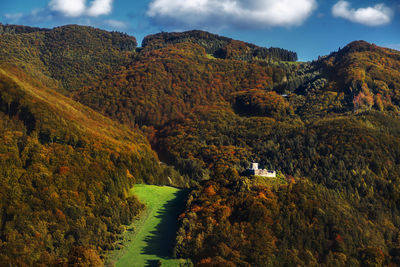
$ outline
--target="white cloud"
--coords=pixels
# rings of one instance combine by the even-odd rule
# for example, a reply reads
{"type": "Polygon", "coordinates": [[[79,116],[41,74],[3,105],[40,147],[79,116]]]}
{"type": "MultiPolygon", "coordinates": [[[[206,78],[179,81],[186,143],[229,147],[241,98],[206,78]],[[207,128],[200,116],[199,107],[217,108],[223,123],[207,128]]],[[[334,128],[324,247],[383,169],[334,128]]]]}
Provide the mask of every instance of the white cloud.
{"type": "Polygon", "coordinates": [[[358,23],[369,26],[378,26],[387,24],[391,22],[393,14],[393,10],[381,3],[376,5],[372,7],[360,8],[357,9],[351,8],[351,4],[349,2],[341,0],[335,4],[332,8],[332,12],[333,16],[338,17],[344,18],[353,22],[358,23]]]}
{"type": "Polygon", "coordinates": [[[232,26],[256,28],[264,28],[274,26],[284,26],[301,25],[311,14],[315,9],[317,5],[316,0],[177,0],[173,1],[169,0],[153,0],[150,4],[147,13],[147,15],[157,22],[174,24],[177,26],[202,26],[226,27],[232,26]]]}
{"type": "Polygon", "coordinates": [[[88,10],[88,14],[91,16],[96,16],[103,15],[111,13],[112,8],[112,4],[113,0],[94,0],[96,1],[92,1],[90,8],[88,10]]]}
{"type": "Polygon", "coordinates": [[[85,11],[86,5],[86,1],[84,0],[51,0],[49,4],[50,9],[61,13],[68,17],[74,17],[81,16],[85,11]]]}
{"type": "Polygon", "coordinates": [[[114,28],[123,29],[127,27],[127,24],[125,22],[111,19],[110,20],[106,20],[105,23],[106,24],[111,27],[114,28]]]}
{"type": "Polygon", "coordinates": [[[93,0],[90,4],[88,8],[86,4],[86,0],[51,0],[49,3],[50,10],[58,12],[67,17],[77,17],[86,15],[87,16],[91,16],[96,17],[101,15],[105,15],[110,13],[112,9],[112,4],[113,0],[93,0]]]}
{"type": "Polygon", "coordinates": [[[7,19],[13,20],[17,20],[23,17],[23,13],[18,13],[10,14],[8,13],[3,16],[7,19]]]}
{"type": "Polygon", "coordinates": [[[400,44],[388,44],[390,45],[386,45],[386,47],[400,51],[400,44]]]}

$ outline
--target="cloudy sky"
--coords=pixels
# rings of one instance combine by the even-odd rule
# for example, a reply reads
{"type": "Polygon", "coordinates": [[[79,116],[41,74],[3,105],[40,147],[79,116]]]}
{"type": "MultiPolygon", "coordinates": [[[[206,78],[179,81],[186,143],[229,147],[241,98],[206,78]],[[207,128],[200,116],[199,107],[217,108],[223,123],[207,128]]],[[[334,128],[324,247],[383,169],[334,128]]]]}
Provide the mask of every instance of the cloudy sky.
{"type": "Polygon", "coordinates": [[[4,24],[15,24],[45,27],[49,28],[67,24],[75,24],[88,25],[110,30],[122,31],[135,36],[140,43],[144,36],[162,31],[180,31],[194,29],[200,29],[267,47],[280,47],[297,52],[300,60],[310,60],[315,59],[320,55],[326,55],[354,40],[365,40],[381,46],[391,47],[400,50],[400,0],[235,0],[33,0],[0,0],[0,22],[4,24]]]}

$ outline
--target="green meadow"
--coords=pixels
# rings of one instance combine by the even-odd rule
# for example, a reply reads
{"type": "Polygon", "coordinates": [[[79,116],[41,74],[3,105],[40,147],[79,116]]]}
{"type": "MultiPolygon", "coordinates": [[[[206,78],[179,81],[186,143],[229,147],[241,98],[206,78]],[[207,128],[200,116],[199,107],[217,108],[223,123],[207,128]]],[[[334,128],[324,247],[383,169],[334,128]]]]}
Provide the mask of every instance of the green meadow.
{"type": "Polygon", "coordinates": [[[164,266],[179,266],[186,265],[186,260],[172,258],[173,250],[177,227],[177,217],[182,210],[182,206],[184,202],[184,191],[173,187],[138,184],[132,189],[130,193],[136,195],[146,206],[146,210],[142,213],[141,217],[128,227],[123,239],[118,250],[114,250],[108,258],[105,265],[121,267],[128,266],[132,267],[153,266],[159,266],[160,262],[164,266]]]}

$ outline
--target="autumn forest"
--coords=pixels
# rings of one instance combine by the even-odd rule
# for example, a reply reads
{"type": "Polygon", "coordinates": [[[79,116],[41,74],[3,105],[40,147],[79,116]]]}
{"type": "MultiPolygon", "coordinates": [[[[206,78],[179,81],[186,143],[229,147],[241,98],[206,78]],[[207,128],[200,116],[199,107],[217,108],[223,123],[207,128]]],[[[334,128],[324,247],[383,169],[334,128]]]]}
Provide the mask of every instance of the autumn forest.
{"type": "Polygon", "coordinates": [[[142,215],[145,205],[128,191],[137,184],[167,185],[187,190],[182,212],[176,219],[179,225],[171,256],[188,259],[197,266],[399,266],[400,259],[400,52],[361,41],[355,41],[340,49],[311,62],[299,62],[295,52],[273,47],[267,48],[198,30],[176,33],[163,32],[145,37],[140,47],[134,37],[120,32],[109,32],[91,27],[72,25],[46,29],[0,24],[0,266],[101,266],[130,223],[142,215]],[[252,161],[279,174],[273,179],[245,175],[252,161]]]}

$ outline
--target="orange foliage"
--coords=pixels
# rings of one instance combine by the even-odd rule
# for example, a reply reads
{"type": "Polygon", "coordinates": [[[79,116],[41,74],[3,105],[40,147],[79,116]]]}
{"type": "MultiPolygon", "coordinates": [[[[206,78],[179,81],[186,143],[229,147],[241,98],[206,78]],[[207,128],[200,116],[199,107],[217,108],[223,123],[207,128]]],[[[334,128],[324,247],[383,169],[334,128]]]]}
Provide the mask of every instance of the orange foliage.
{"type": "MultiPolygon", "coordinates": [[[[191,211],[196,213],[202,209],[203,208],[197,205],[195,205],[191,210],[191,211]]],[[[215,195],[215,192],[214,193],[215,195]]]]}
{"type": "Polygon", "coordinates": [[[337,234],[336,238],[335,236],[335,241],[339,243],[343,243],[344,242],[342,236],[339,234],[337,234]]]}
{"type": "Polygon", "coordinates": [[[66,218],[64,214],[61,210],[57,209],[55,213],[55,218],[56,216],[57,220],[62,221],[66,221],[66,218]]]}
{"type": "Polygon", "coordinates": [[[60,166],[58,170],[58,172],[60,175],[64,175],[68,173],[70,169],[68,166],[60,166]]]}
{"type": "Polygon", "coordinates": [[[200,259],[199,266],[202,265],[206,266],[210,264],[212,260],[210,259],[212,258],[205,258],[201,260],[200,259]]]}
{"type": "Polygon", "coordinates": [[[212,196],[216,194],[215,190],[213,185],[210,185],[204,189],[204,193],[208,196],[212,196]]]}

